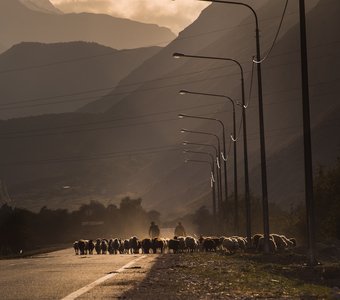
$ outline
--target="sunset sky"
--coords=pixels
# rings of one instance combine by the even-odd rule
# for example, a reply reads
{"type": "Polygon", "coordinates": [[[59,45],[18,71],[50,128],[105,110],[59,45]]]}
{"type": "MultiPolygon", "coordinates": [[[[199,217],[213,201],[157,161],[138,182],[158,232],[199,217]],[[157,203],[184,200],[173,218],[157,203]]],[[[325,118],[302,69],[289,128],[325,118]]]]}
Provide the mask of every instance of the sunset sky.
{"type": "Polygon", "coordinates": [[[197,18],[199,14],[209,4],[193,0],[122,0],[124,1],[116,0],[51,0],[52,3],[61,10],[65,12],[85,12],[106,13],[118,17],[127,18],[147,23],[153,23],[170,28],[176,34],[190,24],[197,18]]]}

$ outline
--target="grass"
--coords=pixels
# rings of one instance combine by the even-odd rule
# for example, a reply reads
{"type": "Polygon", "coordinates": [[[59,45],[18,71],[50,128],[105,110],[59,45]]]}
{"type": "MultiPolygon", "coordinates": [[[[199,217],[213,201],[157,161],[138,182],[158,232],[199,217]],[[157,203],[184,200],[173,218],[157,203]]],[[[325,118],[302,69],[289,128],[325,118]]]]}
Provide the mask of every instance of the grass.
{"type": "MultiPolygon", "coordinates": [[[[199,295],[205,294],[208,297],[223,297],[240,298],[261,297],[279,299],[279,298],[326,299],[330,299],[333,293],[331,281],[325,279],[323,276],[326,272],[327,266],[322,266],[314,268],[308,268],[299,262],[299,257],[293,257],[288,255],[280,254],[270,256],[266,256],[258,254],[237,254],[228,256],[215,253],[195,253],[193,254],[180,254],[180,267],[175,275],[178,278],[184,278],[179,283],[179,289],[181,293],[188,296],[192,293],[199,295]],[[298,262],[292,263],[288,262],[293,258],[298,262]]],[[[340,263],[333,263],[331,267],[340,270],[340,263]]],[[[340,276],[331,279],[340,280],[340,276]]]]}

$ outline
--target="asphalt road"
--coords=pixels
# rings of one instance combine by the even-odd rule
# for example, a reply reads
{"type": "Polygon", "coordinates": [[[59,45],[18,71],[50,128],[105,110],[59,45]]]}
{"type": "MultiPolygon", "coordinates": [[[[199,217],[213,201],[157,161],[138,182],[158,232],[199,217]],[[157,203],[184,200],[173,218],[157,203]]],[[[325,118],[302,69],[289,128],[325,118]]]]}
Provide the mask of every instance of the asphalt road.
{"type": "MultiPolygon", "coordinates": [[[[78,256],[74,255],[73,249],[68,249],[47,254],[39,255],[29,258],[0,261],[0,296],[1,300],[10,299],[62,299],[78,290],[107,275],[116,273],[120,269],[124,271],[123,267],[141,256],[142,255],[98,255],[78,256]]],[[[150,260],[143,257],[140,261],[150,260]]],[[[120,274],[121,278],[125,274],[120,274]]]]}

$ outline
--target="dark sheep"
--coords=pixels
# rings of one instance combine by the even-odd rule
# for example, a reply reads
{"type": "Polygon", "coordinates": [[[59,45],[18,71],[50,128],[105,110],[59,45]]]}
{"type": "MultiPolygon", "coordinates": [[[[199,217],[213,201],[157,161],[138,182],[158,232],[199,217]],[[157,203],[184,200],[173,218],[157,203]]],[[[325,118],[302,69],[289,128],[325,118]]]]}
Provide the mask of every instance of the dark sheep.
{"type": "Polygon", "coordinates": [[[154,238],[152,241],[152,245],[153,253],[156,254],[158,249],[161,253],[163,253],[164,245],[164,241],[162,239],[158,238],[154,238]]]}
{"type": "Polygon", "coordinates": [[[117,254],[119,253],[120,243],[118,239],[116,237],[113,241],[112,246],[113,250],[113,254],[117,254]]]}
{"type": "Polygon", "coordinates": [[[209,238],[204,238],[202,245],[203,246],[203,250],[206,252],[210,252],[215,251],[216,253],[216,245],[213,239],[209,238]]]}
{"type": "Polygon", "coordinates": [[[74,251],[75,251],[75,255],[79,255],[79,248],[78,241],[75,241],[73,245],[74,251]]]}
{"type": "Polygon", "coordinates": [[[95,247],[95,245],[93,241],[94,240],[89,240],[88,245],[88,250],[90,255],[93,255],[93,251],[95,247]]]}
{"type": "Polygon", "coordinates": [[[143,239],[141,243],[142,247],[142,251],[144,254],[148,254],[150,253],[150,249],[151,249],[153,245],[152,246],[152,242],[150,238],[147,238],[143,239]]]}
{"type": "Polygon", "coordinates": [[[252,238],[252,247],[256,249],[258,248],[259,239],[264,236],[262,235],[264,234],[255,234],[252,238]]]}
{"type": "Polygon", "coordinates": [[[193,252],[197,250],[198,248],[198,243],[196,239],[190,236],[187,236],[185,239],[186,246],[189,252],[193,252]]]}
{"type": "Polygon", "coordinates": [[[141,249],[141,243],[135,235],[134,237],[130,238],[129,242],[130,244],[130,250],[132,253],[133,254],[138,254],[139,252],[140,247],[141,249]]]}
{"type": "Polygon", "coordinates": [[[125,250],[124,245],[124,241],[120,239],[119,240],[119,246],[118,251],[120,254],[124,254],[124,248],[125,250]]]}
{"type": "Polygon", "coordinates": [[[172,250],[174,254],[178,253],[180,245],[180,244],[179,240],[174,238],[175,239],[170,239],[168,243],[168,248],[170,253],[170,250],[172,250]]]}
{"type": "Polygon", "coordinates": [[[101,248],[102,254],[107,254],[108,248],[108,241],[104,239],[101,241],[101,248]]]}
{"type": "Polygon", "coordinates": [[[124,253],[129,254],[130,250],[130,244],[129,240],[126,239],[126,241],[125,239],[123,243],[124,247],[124,253]]]}
{"type": "Polygon", "coordinates": [[[270,237],[273,238],[277,246],[277,250],[279,251],[283,251],[287,249],[288,248],[288,244],[287,243],[283,237],[284,236],[281,236],[277,234],[271,234],[270,237]]]}
{"type": "Polygon", "coordinates": [[[86,240],[79,240],[78,242],[79,252],[80,250],[80,255],[87,255],[88,245],[88,241],[86,240]]]}
{"type": "Polygon", "coordinates": [[[101,254],[101,239],[97,239],[96,241],[95,248],[97,255],[101,254]]]}

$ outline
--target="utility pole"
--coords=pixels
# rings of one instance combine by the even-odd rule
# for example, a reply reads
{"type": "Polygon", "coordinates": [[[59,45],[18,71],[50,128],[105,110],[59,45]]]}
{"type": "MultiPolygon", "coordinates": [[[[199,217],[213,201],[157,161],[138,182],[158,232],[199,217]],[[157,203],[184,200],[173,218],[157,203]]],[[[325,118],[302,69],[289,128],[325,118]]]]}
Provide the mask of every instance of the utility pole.
{"type": "Polygon", "coordinates": [[[312,266],[317,264],[315,252],[315,219],[314,204],[313,181],[312,149],[311,140],[310,115],[309,90],[308,67],[307,39],[306,34],[306,25],[305,2],[304,0],[299,0],[300,21],[301,49],[301,62],[302,84],[302,93],[303,115],[303,126],[304,148],[305,181],[305,195],[307,219],[308,245],[308,263],[312,266]]]}

